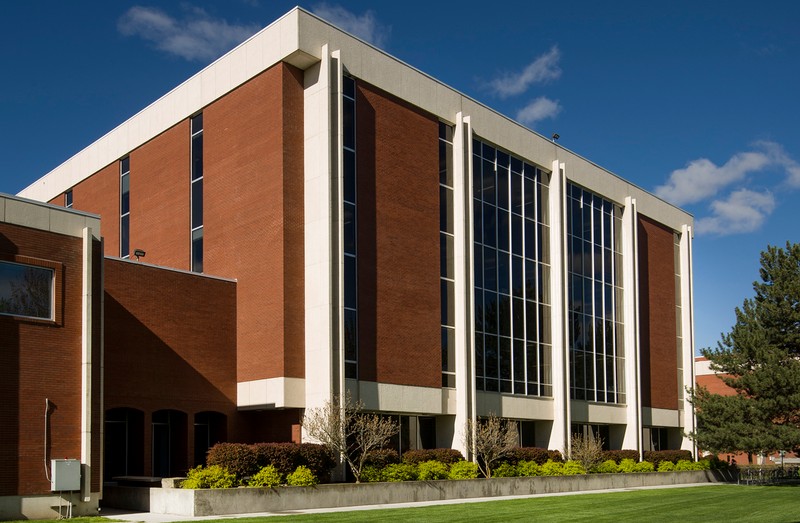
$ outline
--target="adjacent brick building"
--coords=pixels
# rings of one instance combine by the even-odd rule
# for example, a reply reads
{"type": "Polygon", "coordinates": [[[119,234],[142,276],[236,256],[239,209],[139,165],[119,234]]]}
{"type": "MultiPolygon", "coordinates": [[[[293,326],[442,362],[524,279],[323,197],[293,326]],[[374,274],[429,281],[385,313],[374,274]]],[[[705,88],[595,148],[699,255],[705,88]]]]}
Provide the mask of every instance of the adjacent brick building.
{"type": "Polygon", "coordinates": [[[351,393],[369,409],[395,416],[402,423],[397,448],[454,447],[470,454],[463,444],[467,421],[493,413],[519,422],[521,444],[567,449],[570,433],[597,433],[609,448],[692,448],[682,433],[693,430],[692,411],[683,394],[683,383],[692,383],[691,216],[675,207],[297,7],[21,192],[21,196],[96,214],[103,223],[105,264],[105,476],[178,474],[199,459],[212,440],[303,440],[298,423],[304,411],[351,393]],[[129,443],[125,460],[119,458],[122,441],[129,443]]]}

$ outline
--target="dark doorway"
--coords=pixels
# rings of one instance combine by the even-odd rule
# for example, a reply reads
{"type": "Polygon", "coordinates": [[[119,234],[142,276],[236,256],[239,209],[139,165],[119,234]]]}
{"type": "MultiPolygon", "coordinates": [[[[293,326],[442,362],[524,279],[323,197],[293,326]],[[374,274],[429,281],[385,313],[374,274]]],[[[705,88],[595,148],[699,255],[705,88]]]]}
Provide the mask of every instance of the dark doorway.
{"type": "Polygon", "coordinates": [[[104,468],[103,481],[113,481],[114,477],[139,475],[143,475],[144,433],[144,412],[131,408],[116,408],[107,410],[105,415],[104,454],[104,468]]]}

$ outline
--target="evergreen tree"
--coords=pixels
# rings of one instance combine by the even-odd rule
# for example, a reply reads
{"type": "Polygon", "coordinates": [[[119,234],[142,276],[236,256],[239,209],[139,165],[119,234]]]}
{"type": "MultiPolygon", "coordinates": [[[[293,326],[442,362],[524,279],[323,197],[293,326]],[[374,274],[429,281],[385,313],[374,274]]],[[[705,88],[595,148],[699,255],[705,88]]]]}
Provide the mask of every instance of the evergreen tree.
{"type": "Polygon", "coordinates": [[[760,281],[754,282],[755,297],[745,300],[742,307],[736,309],[736,323],[729,334],[724,335],[715,349],[704,349],[701,353],[711,361],[711,369],[719,373],[722,380],[736,392],[733,396],[716,395],[701,387],[692,390],[692,400],[697,412],[697,429],[691,436],[701,449],[716,452],[768,453],[778,450],[795,450],[800,448],[800,244],[787,243],[785,248],[769,246],[761,255],[760,281]]]}

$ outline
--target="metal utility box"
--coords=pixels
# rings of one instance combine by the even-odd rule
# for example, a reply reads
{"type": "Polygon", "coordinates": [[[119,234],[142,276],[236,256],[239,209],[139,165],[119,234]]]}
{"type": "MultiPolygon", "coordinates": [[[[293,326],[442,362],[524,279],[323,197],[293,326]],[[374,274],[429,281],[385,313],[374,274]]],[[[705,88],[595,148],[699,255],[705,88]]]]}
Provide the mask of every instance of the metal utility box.
{"type": "Polygon", "coordinates": [[[57,492],[62,491],[76,491],[80,490],[81,465],[79,460],[75,459],[53,459],[51,462],[51,491],[57,492]]]}

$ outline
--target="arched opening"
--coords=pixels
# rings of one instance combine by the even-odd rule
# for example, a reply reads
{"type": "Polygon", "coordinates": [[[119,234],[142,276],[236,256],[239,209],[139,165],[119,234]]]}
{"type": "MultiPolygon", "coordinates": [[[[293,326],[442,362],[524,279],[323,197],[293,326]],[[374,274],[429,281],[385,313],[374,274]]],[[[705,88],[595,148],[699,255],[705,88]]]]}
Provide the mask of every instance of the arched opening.
{"type": "Polygon", "coordinates": [[[201,465],[205,465],[208,449],[215,444],[227,440],[227,416],[221,413],[211,411],[195,413],[194,422],[194,466],[201,465]]]}
{"type": "Polygon", "coordinates": [[[106,411],[105,415],[104,446],[104,469],[103,480],[107,482],[117,477],[140,475],[144,474],[144,412],[131,408],[114,408],[106,411]]]}
{"type": "Polygon", "coordinates": [[[156,477],[168,477],[185,473],[188,468],[187,463],[188,454],[187,449],[187,414],[176,410],[160,410],[153,413],[152,418],[152,475],[156,477]]]}

